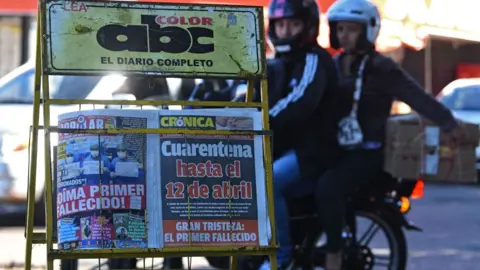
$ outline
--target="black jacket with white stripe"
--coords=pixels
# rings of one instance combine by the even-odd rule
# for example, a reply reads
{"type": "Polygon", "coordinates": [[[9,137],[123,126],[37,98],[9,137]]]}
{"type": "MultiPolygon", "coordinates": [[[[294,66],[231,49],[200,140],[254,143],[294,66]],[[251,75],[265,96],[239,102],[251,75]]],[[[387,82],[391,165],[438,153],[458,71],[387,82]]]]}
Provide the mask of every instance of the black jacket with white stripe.
{"type": "Polygon", "coordinates": [[[305,177],[311,178],[317,175],[338,152],[338,144],[335,140],[337,129],[335,124],[339,121],[328,112],[332,110],[334,96],[338,80],[334,62],[330,54],[321,47],[314,47],[309,50],[293,55],[280,56],[272,60],[268,66],[269,106],[270,124],[274,134],[273,142],[274,158],[278,157],[286,151],[293,148],[297,154],[302,172],[305,177]]]}

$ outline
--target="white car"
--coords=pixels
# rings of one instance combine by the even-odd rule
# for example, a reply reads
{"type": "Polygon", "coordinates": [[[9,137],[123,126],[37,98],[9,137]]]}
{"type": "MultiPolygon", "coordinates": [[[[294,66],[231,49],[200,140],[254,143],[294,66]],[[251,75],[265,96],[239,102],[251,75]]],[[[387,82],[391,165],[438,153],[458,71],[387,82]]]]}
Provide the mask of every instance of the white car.
{"type": "MultiPolygon", "coordinates": [[[[30,127],[33,123],[34,68],[34,62],[30,61],[0,79],[0,210],[0,214],[21,212],[26,206],[26,198],[28,186],[28,167],[29,153],[30,127]]],[[[120,75],[110,75],[108,76],[50,76],[50,97],[61,99],[112,99],[112,93],[121,86],[126,78],[120,75]]],[[[44,187],[45,164],[44,157],[43,130],[39,131],[39,146],[37,156],[37,171],[36,200],[40,205],[44,187]]],[[[56,125],[58,115],[70,111],[79,110],[79,105],[56,105],[51,107],[51,125],[56,125]]],[[[51,141],[52,146],[57,144],[57,134],[51,134],[51,141]]],[[[92,109],[94,105],[82,105],[81,109],[92,109]]],[[[43,114],[40,114],[40,122],[43,126],[43,114]]],[[[95,108],[104,108],[98,106],[95,108]]]]}
{"type": "MultiPolygon", "coordinates": [[[[24,213],[26,209],[28,182],[29,141],[30,127],[33,123],[34,67],[34,61],[29,61],[0,79],[0,215],[19,213],[24,213]]],[[[113,74],[106,76],[50,76],[50,98],[63,99],[99,99],[103,100],[118,99],[135,99],[135,96],[120,90],[127,78],[120,75],[113,74]],[[117,90],[120,94],[115,94],[117,90]]],[[[43,130],[40,130],[37,156],[36,201],[39,207],[43,207],[44,177],[45,173],[43,130]]],[[[105,108],[100,105],[51,105],[50,124],[56,126],[58,114],[77,110],[98,109],[105,108]]],[[[166,80],[169,96],[178,95],[183,86],[181,79],[169,78],[166,80]]],[[[168,98],[166,92],[162,93],[147,93],[155,99],[163,99],[168,98]]],[[[57,144],[58,134],[54,133],[50,136],[52,147],[57,144]]],[[[37,208],[36,212],[43,218],[43,209],[37,208]]],[[[40,125],[43,125],[43,116],[40,112],[40,125]]]]}
{"type": "MultiPolygon", "coordinates": [[[[449,84],[439,93],[437,97],[439,101],[452,111],[455,117],[465,122],[474,123],[472,124],[480,125],[480,78],[471,78],[467,79],[459,79],[454,81],[449,84]]],[[[480,175],[480,146],[476,147],[477,169],[480,175]]]]}

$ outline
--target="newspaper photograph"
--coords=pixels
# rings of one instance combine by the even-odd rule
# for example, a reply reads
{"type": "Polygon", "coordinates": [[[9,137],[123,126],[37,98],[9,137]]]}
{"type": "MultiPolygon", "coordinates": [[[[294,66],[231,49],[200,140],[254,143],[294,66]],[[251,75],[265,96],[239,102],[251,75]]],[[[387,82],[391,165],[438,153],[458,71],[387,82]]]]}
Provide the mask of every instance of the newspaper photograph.
{"type": "MultiPolygon", "coordinates": [[[[147,134],[117,134],[107,135],[85,134],[71,134],[59,133],[57,156],[57,178],[56,211],[59,249],[141,248],[147,246],[146,211],[147,207],[146,184],[147,174],[151,169],[147,167],[147,149],[156,141],[147,142],[147,134]]],[[[155,127],[157,116],[152,112],[117,110],[94,110],[68,113],[60,116],[58,126],[62,128],[87,129],[132,128],[145,128],[149,126],[155,127]]]]}
{"type": "MultiPolygon", "coordinates": [[[[160,139],[160,182],[161,190],[162,233],[161,246],[168,247],[197,246],[254,246],[267,245],[267,224],[263,158],[262,137],[251,135],[199,135],[161,134],[160,139]]],[[[212,130],[261,130],[261,114],[251,110],[208,109],[210,110],[161,111],[159,117],[160,127],[176,129],[193,128],[212,130]]]]}

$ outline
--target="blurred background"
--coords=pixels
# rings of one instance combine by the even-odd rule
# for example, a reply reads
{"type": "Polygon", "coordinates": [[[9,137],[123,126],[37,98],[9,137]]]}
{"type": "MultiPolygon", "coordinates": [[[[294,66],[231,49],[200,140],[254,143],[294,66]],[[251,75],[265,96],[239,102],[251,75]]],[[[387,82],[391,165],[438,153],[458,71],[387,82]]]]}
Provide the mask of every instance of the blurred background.
{"type": "MultiPolygon", "coordinates": [[[[375,0],[382,14],[382,26],[377,48],[397,62],[433,95],[454,112],[458,119],[480,125],[480,27],[480,1],[462,0],[375,0]]],[[[28,156],[28,134],[32,113],[35,44],[37,21],[37,0],[20,0],[12,1],[0,0],[0,240],[0,269],[23,269],[24,253],[24,225],[25,221],[28,156]]],[[[408,232],[407,239],[409,250],[409,260],[407,269],[480,269],[480,190],[477,176],[466,180],[426,181],[424,197],[412,201],[412,210],[408,215],[413,222],[423,228],[424,232],[408,232]]],[[[172,78],[147,82],[150,87],[139,87],[135,80],[117,76],[85,77],[56,76],[51,78],[52,92],[58,98],[78,99],[104,97],[111,98],[156,99],[186,99],[195,86],[195,81],[172,78]],[[142,91],[137,89],[156,89],[142,91]]],[[[253,5],[269,5],[267,0],[234,0],[190,1],[171,0],[167,2],[222,3],[253,5]]],[[[40,246],[34,249],[34,264],[41,269],[45,264],[45,249],[40,246]]],[[[328,49],[328,26],[322,16],[320,44],[328,49]]],[[[411,110],[406,104],[396,102],[391,113],[407,113],[411,110]]],[[[37,188],[37,213],[43,209],[42,185],[37,188]]],[[[324,12],[334,0],[317,0],[324,12]]],[[[96,261],[81,262],[81,269],[92,269],[96,261]]],[[[194,268],[207,267],[203,259],[194,259],[194,268]]],[[[480,170],[480,149],[476,148],[476,169],[480,170]]],[[[35,218],[37,224],[41,225],[44,219],[40,216],[35,218]]],[[[60,113],[68,109],[60,108],[53,113],[60,113]]],[[[37,173],[44,175],[41,167],[37,173]]]]}

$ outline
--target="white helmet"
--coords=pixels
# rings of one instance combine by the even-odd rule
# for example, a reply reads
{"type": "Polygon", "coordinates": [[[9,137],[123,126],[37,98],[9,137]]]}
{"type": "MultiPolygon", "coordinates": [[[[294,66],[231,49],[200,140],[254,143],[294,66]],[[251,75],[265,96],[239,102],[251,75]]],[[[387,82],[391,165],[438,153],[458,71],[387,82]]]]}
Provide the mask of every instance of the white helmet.
{"type": "MultiPolygon", "coordinates": [[[[337,38],[335,24],[336,22],[343,21],[357,22],[365,25],[366,34],[364,42],[368,42],[372,46],[375,42],[379,33],[381,21],[380,15],[375,4],[374,4],[368,0],[338,0],[332,4],[328,10],[326,15],[330,26],[330,45],[337,50],[340,46],[337,38]]],[[[359,40],[359,47],[362,43],[362,40],[359,40]]]]}

